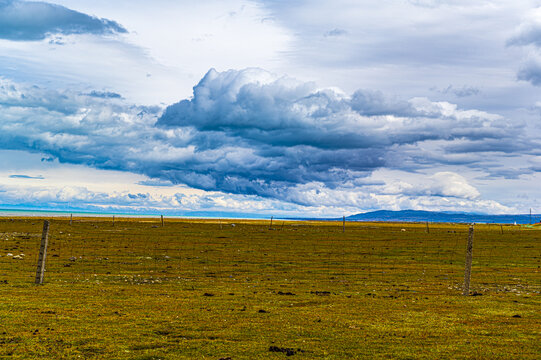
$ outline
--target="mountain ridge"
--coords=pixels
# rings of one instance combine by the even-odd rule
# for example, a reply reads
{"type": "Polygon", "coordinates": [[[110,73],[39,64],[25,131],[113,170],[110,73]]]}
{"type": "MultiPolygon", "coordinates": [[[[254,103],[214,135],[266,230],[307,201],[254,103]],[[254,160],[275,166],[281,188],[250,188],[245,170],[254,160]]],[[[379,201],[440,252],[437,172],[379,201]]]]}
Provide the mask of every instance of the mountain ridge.
{"type": "Polygon", "coordinates": [[[516,224],[526,224],[539,222],[540,214],[532,214],[530,219],[530,214],[503,214],[497,215],[461,212],[441,212],[418,210],[403,210],[397,211],[383,210],[369,212],[356,214],[345,217],[347,221],[386,221],[409,222],[441,222],[450,223],[489,223],[516,224]]]}

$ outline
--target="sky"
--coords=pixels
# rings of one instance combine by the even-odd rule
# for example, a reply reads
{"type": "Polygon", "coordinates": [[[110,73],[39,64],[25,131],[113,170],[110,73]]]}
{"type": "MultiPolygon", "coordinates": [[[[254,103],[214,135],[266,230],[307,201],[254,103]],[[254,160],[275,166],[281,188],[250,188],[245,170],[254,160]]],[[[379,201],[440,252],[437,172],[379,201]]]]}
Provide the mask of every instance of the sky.
{"type": "Polygon", "coordinates": [[[0,0],[0,208],[212,216],[335,217],[382,209],[474,212],[492,214],[541,212],[541,1],[465,0],[290,0],[231,0],[185,1],[181,0],[47,1],[0,0]]]}

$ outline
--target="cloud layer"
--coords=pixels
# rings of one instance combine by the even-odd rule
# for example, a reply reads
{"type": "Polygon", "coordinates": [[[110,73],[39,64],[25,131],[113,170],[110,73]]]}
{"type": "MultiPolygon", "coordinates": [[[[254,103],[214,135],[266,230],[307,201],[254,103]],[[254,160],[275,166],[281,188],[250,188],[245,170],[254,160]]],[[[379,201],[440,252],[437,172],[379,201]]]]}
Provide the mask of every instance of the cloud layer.
{"type": "MultiPolygon", "coordinates": [[[[365,206],[378,196],[398,194],[369,177],[375,170],[385,168],[412,172],[444,165],[466,152],[480,154],[473,157],[463,156],[459,162],[468,166],[478,166],[486,153],[511,153],[518,148],[499,145],[521,135],[521,126],[512,126],[500,116],[476,110],[462,110],[447,102],[432,102],[425,98],[404,100],[387,97],[381,93],[361,90],[349,95],[337,89],[320,89],[314,84],[276,75],[260,69],[221,71],[210,70],[194,89],[193,97],[163,109],[130,105],[118,94],[110,96],[103,92],[78,93],[62,92],[0,80],[0,147],[4,149],[40,152],[64,162],[144,174],[151,178],[204,190],[243,195],[255,195],[308,206],[365,206]]],[[[471,201],[479,198],[479,193],[465,178],[453,173],[440,172],[422,184],[400,185],[405,197],[447,197],[471,201]]]]}
{"type": "Polygon", "coordinates": [[[43,2],[11,0],[0,0],[0,38],[15,41],[27,41],[42,40],[52,35],[90,34],[101,35],[120,33],[127,33],[126,29],[115,21],[99,18],[74,11],[62,6],[43,2]]]}
{"type": "Polygon", "coordinates": [[[486,142],[511,136],[518,131],[499,116],[475,110],[464,111],[449,103],[443,102],[434,103],[422,97],[405,101],[389,98],[380,93],[360,90],[349,96],[335,89],[318,89],[314,84],[299,82],[289,78],[275,76],[260,69],[247,69],[240,71],[229,71],[221,73],[211,70],[194,89],[194,96],[167,108],[157,125],[169,130],[185,129],[195,133],[195,150],[197,154],[207,154],[212,156],[200,156],[197,162],[191,164],[189,174],[171,169],[171,173],[179,181],[209,189],[219,189],[231,192],[245,192],[277,197],[283,189],[315,181],[331,187],[358,180],[374,169],[398,165],[397,158],[401,149],[429,141],[443,141],[447,144],[457,141],[486,142]]]}

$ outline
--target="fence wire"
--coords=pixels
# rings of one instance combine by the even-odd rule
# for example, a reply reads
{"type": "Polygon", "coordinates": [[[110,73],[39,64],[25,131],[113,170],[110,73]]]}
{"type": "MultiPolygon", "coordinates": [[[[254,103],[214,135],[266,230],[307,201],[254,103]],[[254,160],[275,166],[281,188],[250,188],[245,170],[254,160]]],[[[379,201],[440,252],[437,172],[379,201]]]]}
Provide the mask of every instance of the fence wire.
{"type": "MultiPolygon", "coordinates": [[[[343,233],[341,223],[302,223],[274,221],[272,229],[266,222],[167,220],[163,228],[159,219],[138,220],[118,219],[114,222],[102,219],[79,219],[70,224],[69,220],[51,219],[45,278],[45,283],[64,284],[118,284],[140,286],[166,283],[207,282],[226,288],[229,282],[236,282],[294,286],[298,283],[325,285],[330,291],[375,291],[381,288],[428,293],[460,292],[462,287],[468,226],[459,224],[430,224],[429,232],[425,224],[348,223],[343,233]]],[[[541,231],[525,230],[518,226],[477,225],[475,231],[471,291],[476,292],[500,292],[537,293],[541,292],[541,231]]],[[[0,219],[0,286],[15,286],[34,281],[41,237],[42,219],[0,219]]]]}

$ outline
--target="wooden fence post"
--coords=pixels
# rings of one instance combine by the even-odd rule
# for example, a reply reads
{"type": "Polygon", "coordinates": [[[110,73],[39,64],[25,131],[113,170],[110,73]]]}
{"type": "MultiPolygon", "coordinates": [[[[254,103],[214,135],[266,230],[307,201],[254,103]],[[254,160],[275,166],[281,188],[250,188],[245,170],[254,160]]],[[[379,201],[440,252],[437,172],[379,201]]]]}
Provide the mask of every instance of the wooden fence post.
{"type": "Polygon", "coordinates": [[[471,225],[469,229],[467,247],[466,252],[465,273],[464,278],[464,282],[463,295],[468,296],[469,294],[471,275],[472,262],[473,248],[474,226],[475,225],[471,225]]]}
{"type": "Polygon", "coordinates": [[[503,225],[501,224],[500,223],[501,233],[503,236],[503,225]]]}
{"type": "Polygon", "coordinates": [[[115,216],[113,215],[112,220],[112,224],[114,228],[115,225],[115,216]]]}
{"type": "Polygon", "coordinates": [[[164,227],[164,218],[162,214],[161,217],[161,226],[164,227]]]}
{"type": "Polygon", "coordinates": [[[70,225],[72,225],[73,218],[73,214],[70,214],[70,225]]]}
{"type": "Polygon", "coordinates": [[[273,216],[271,216],[269,228],[269,230],[273,230],[272,229],[273,216]]]}
{"type": "Polygon", "coordinates": [[[42,236],[37,268],[36,276],[35,280],[35,284],[43,284],[46,260],[47,249],[48,241],[49,223],[46,219],[44,222],[42,236]]]}
{"type": "Polygon", "coordinates": [[[426,225],[426,232],[429,233],[430,233],[429,227],[429,223],[427,220],[426,225]]]}
{"type": "Polygon", "coordinates": [[[345,216],[343,216],[343,233],[345,233],[345,216]]]}

